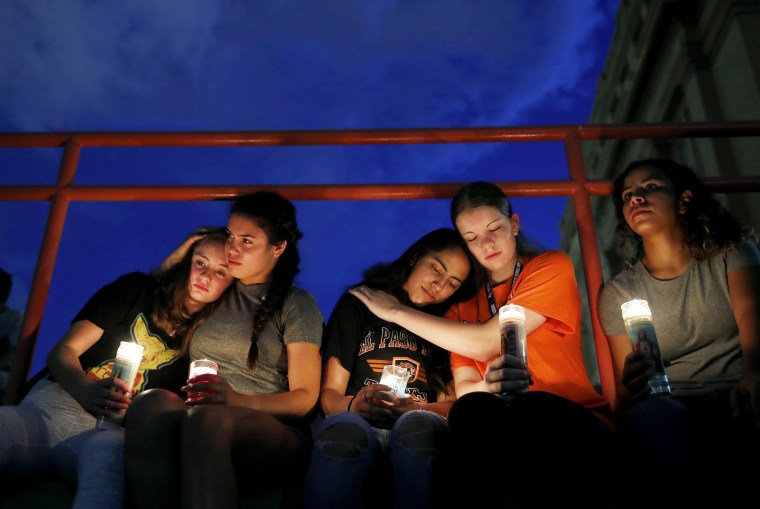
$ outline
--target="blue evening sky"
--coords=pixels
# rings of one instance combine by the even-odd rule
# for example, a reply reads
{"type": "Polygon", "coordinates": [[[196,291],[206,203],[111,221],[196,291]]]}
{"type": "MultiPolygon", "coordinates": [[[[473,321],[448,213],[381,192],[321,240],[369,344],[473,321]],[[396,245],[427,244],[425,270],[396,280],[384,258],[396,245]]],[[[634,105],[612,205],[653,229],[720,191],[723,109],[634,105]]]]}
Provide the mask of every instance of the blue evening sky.
{"type": "MultiPolygon", "coordinates": [[[[602,0],[386,0],[162,1],[6,0],[0,4],[0,132],[99,131],[230,131],[519,126],[587,123],[614,27],[618,1],[602,0]]],[[[398,145],[394,146],[84,149],[75,181],[80,184],[288,184],[457,182],[562,179],[568,175],[561,143],[398,145]]],[[[31,374],[44,366],[44,357],[85,301],[99,288],[127,271],[152,269],[195,226],[226,223],[228,202],[73,202],[69,211],[31,374]]],[[[372,264],[396,258],[411,242],[431,229],[449,225],[447,200],[296,202],[302,232],[302,271],[297,283],[315,294],[326,320],[339,295],[372,264]]],[[[0,202],[0,266],[13,275],[15,287],[9,303],[19,308],[25,307],[48,211],[48,202],[0,202]]],[[[54,183],[61,149],[0,149],[0,185],[54,183]]],[[[512,200],[526,233],[549,249],[559,246],[558,224],[566,198],[525,198],[512,200]]]]}

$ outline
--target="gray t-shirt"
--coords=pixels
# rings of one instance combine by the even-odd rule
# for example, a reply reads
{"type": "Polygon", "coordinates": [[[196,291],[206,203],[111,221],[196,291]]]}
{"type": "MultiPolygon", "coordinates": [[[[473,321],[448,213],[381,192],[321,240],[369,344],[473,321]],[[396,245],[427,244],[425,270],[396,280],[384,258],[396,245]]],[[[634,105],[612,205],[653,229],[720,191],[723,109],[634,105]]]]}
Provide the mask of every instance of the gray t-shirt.
{"type": "Polygon", "coordinates": [[[600,296],[599,311],[602,327],[608,336],[626,334],[621,312],[621,304],[632,299],[646,299],[652,312],[653,323],[663,361],[675,396],[698,393],[733,386],[741,378],[742,356],[738,328],[733,314],[728,287],[728,274],[741,266],[760,265],[760,254],[755,244],[747,244],[736,250],[700,262],[692,261],[684,274],[672,280],[658,280],[651,276],[639,261],[606,283],[600,296]]]}
{"type": "Polygon", "coordinates": [[[304,342],[321,345],[324,322],[323,317],[312,294],[296,286],[291,287],[281,309],[266,324],[258,338],[258,357],[253,370],[248,368],[247,361],[254,315],[269,284],[244,285],[237,280],[219,307],[205,323],[201,325],[193,336],[190,346],[190,359],[207,358],[219,363],[219,375],[224,377],[236,392],[247,394],[271,394],[289,391],[286,344],[304,342]]]}

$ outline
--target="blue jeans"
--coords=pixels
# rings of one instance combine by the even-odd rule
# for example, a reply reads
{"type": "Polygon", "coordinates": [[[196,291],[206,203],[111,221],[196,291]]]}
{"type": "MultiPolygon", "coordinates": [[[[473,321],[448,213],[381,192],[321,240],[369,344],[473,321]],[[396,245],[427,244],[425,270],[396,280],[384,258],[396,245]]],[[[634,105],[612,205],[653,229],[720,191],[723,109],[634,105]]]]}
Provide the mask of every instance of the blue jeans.
{"type": "Polygon", "coordinates": [[[672,490],[669,500],[684,505],[694,506],[704,503],[705,497],[719,496],[723,507],[743,506],[742,499],[747,489],[756,484],[760,474],[757,459],[760,454],[760,431],[751,422],[741,421],[733,417],[728,388],[691,395],[668,397],[650,397],[637,402],[626,410],[624,425],[621,431],[628,442],[630,450],[636,453],[629,456],[638,462],[640,471],[655,465],[671,486],[698,486],[699,490],[672,490]]]}
{"type": "Polygon", "coordinates": [[[341,413],[328,416],[316,432],[311,460],[304,483],[303,506],[310,509],[333,508],[337,509],[361,507],[364,487],[369,485],[368,496],[376,500],[380,493],[387,493],[392,479],[395,508],[413,506],[420,509],[432,506],[435,483],[443,468],[449,441],[448,423],[445,418],[432,412],[416,410],[404,414],[396,422],[391,430],[386,444],[381,440],[387,430],[376,430],[362,417],[353,413],[341,413]],[[392,470],[392,477],[382,470],[383,465],[392,470]]]}

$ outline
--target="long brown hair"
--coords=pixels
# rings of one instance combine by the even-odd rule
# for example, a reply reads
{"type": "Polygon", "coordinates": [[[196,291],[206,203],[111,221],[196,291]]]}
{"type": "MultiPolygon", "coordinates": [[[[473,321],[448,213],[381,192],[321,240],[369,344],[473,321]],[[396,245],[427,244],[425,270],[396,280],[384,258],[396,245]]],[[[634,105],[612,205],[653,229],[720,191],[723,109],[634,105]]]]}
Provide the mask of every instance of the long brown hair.
{"type": "Polygon", "coordinates": [[[158,283],[154,291],[154,303],[151,318],[154,323],[166,332],[175,336],[182,337],[181,356],[188,356],[190,340],[197,329],[213,312],[222,301],[221,297],[215,301],[207,304],[195,313],[189,313],[184,304],[188,294],[188,287],[193,254],[197,247],[208,242],[217,242],[226,243],[226,228],[216,228],[209,231],[204,237],[193,243],[181,261],[177,263],[165,271],[156,275],[158,283]]]}
{"type": "MultiPolygon", "coordinates": [[[[457,231],[449,228],[441,228],[427,233],[416,241],[398,258],[390,263],[378,264],[371,267],[364,272],[364,279],[356,286],[363,285],[391,293],[407,304],[431,315],[441,316],[454,304],[466,301],[475,296],[480,285],[481,273],[478,263],[457,231]],[[429,253],[435,253],[454,248],[460,249],[466,257],[470,265],[470,270],[467,277],[456,291],[444,301],[438,304],[418,307],[409,302],[408,295],[402,288],[418,261],[429,253]]],[[[448,352],[428,341],[428,379],[431,388],[437,392],[446,392],[446,385],[453,378],[450,369],[448,352]]]]}

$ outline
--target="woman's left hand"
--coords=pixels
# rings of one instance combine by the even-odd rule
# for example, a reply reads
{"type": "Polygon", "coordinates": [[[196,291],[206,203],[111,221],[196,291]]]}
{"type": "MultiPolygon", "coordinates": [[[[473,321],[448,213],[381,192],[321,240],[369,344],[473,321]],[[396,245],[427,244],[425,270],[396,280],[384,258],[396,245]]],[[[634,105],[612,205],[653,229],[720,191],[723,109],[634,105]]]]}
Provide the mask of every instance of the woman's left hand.
{"type": "Polygon", "coordinates": [[[357,394],[351,407],[352,411],[358,413],[369,422],[372,426],[385,429],[390,429],[399,416],[393,414],[394,399],[390,392],[391,388],[389,386],[380,384],[371,384],[362,388],[357,394]]]}
{"type": "Polygon", "coordinates": [[[405,413],[415,410],[419,410],[422,408],[420,404],[414,397],[407,393],[405,396],[400,398],[398,397],[393,398],[393,406],[389,407],[395,416],[399,417],[405,413]]]}

